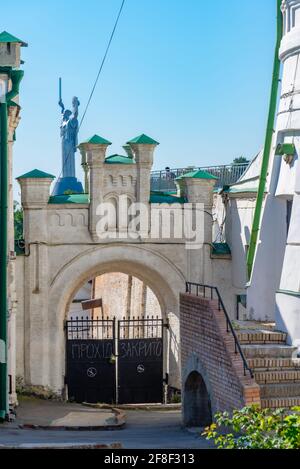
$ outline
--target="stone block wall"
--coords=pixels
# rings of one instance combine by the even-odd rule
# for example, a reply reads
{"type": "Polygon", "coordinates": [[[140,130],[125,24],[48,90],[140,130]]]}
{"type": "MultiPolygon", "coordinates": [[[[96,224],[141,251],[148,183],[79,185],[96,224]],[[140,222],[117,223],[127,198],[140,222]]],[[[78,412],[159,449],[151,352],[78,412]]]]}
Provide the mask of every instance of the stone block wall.
{"type": "MultiPolygon", "coordinates": [[[[136,277],[132,277],[126,274],[117,272],[115,273],[108,273],[95,278],[95,285],[94,298],[102,298],[103,304],[103,309],[104,317],[115,317],[118,319],[138,317],[156,316],[161,317],[161,309],[158,301],[152,290],[143,282],[136,277]]],[[[95,308],[94,315],[96,317],[101,315],[101,311],[95,308]]]]}
{"type": "MultiPolygon", "coordinates": [[[[235,353],[234,339],[231,333],[227,333],[225,316],[222,311],[218,311],[218,301],[210,300],[188,294],[180,294],[180,318],[181,352],[182,385],[183,401],[183,419],[186,424],[191,418],[195,402],[190,402],[190,393],[184,391],[188,388],[187,383],[191,374],[197,372],[204,381],[210,401],[210,409],[212,415],[219,411],[229,411],[260,402],[260,394],[259,387],[249,375],[244,376],[244,367],[240,355],[235,353]]],[[[199,392],[204,392],[200,387],[199,392]]]]}

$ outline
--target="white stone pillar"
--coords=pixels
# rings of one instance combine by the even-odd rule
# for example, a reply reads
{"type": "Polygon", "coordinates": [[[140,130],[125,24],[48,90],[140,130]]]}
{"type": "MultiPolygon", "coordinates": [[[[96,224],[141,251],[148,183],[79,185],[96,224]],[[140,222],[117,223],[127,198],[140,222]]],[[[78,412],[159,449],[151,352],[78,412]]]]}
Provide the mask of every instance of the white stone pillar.
{"type": "Polygon", "coordinates": [[[195,205],[195,209],[200,210],[202,215],[202,220],[203,226],[200,227],[203,231],[202,237],[203,245],[199,249],[187,252],[187,277],[189,281],[211,285],[212,283],[212,268],[211,255],[212,235],[213,217],[212,213],[213,203],[213,191],[217,178],[203,171],[195,171],[185,175],[177,180],[177,185],[182,196],[186,197],[188,204],[203,204],[198,209],[195,205]]]}
{"type": "Polygon", "coordinates": [[[48,314],[49,304],[49,297],[48,270],[49,266],[48,253],[48,204],[50,193],[50,186],[53,180],[54,176],[35,170],[18,178],[21,188],[21,199],[24,212],[24,230],[26,245],[24,299],[25,309],[24,328],[25,344],[24,348],[25,358],[25,384],[30,385],[47,386],[49,379],[49,371],[51,364],[51,358],[48,354],[49,320],[48,314]]]}
{"type": "Polygon", "coordinates": [[[150,186],[151,170],[153,165],[153,161],[154,153],[156,146],[160,144],[144,134],[128,142],[128,146],[129,145],[134,155],[137,168],[137,177],[136,200],[138,203],[149,204],[150,200],[150,186]]]}
{"type": "Polygon", "coordinates": [[[82,154],[86,154],[86,159],[89,170],[89,183],[90,199],[89,222],[89,231],[94,242],[99,241],[97,234],[97,224],[99,220],[99,215],[97,215],[97,210],[100,204],[103,203],[104,181],[105,171],[104,169],[106,152],[108,147],[112,143],[97,135],[96,135],[87,141],[80,144],[79,148],[82,154]]]}
{"type": "Polygon", "coordinates": [[[159,143],[143,133],[142,135],[126,143],[128,144],[133,154],[136,163],[137,173],[136,171],[137,177],[136,192],[135,196],[137,204],[142,204],[144,212],[145,218],[143,225],[143,228],[140,228],[139,234],[141,238],[147,238],[150,230],[150,203],[151,181],[151,171],[153,164],[153,160],[155,148],[159,143]]]}

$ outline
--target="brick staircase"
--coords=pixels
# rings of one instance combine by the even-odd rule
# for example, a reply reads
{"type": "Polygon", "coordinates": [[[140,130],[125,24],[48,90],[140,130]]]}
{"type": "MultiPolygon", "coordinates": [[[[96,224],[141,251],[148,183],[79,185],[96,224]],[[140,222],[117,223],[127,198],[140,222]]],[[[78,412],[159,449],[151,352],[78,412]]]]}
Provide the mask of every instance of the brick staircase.
{"type": "Polygon", "coordinates": [[[297,348],[287,345],[287,337],[285,333],[275,330],[275,325],[271,324],[245,323],[236,322],[234,326],[245,356],[250,367],[253,371],[256,382],[259,384],[261,393],[261,402],[262,408],[290,408],[294,406],[300,406],[300,360],[297,356],[297,348]]]}

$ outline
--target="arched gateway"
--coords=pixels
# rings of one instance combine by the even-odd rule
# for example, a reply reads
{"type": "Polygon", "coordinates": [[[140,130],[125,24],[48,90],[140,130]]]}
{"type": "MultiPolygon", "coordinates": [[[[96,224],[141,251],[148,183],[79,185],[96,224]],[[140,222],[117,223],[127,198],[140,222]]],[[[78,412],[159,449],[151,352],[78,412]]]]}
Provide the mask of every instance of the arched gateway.
{"type": "Polygon", "coordinates": [[[144,282],[155,293],[160,306],[164,325],[168,325],[163,334],[164,355],[163,360],[163,377],[168,377],[168,385],[180,389],[179,356],[179,293],[184,290],[186,280],[212,282],[211,245],[212,204],[214,181],[212,176],[202,172],[189,173],[178,181],[178,194],[151,193],[150,188],[150,175],[156,142],[143,134],[129,143],[131,150],[130,156],[115,156],[104,158],[109,142],[96,136],[80,146],[86,177],[86,194],[69,194],[50,196],[51,175],[35,170],[18,178],[21,187],[24,212],[24,227],[25,249],[24,255],[18,257],[17,272],[19,295],[17,335],[18,353],[18,374],[27,385],[42,386],[59,394],[64,393],[68,381],[66,351],[66,318],[74,295],[89,279],[106,273],[119,272],[136,277],[144,282]],[[186,208],[195,215],[197,202],[201,208],[200,224],[197,228],[192,245],[187,246],[186,234],[177,232],[186,208]],[[113,207],[118,209],[125,197],[129,202],[130,209],[124,218],[124,210],[119,210],[115,217],[109,214],[104,224],[102,209],[114,197],[113,207]],[[128,219],[132,221],[132,207],[136,203],[145,208],[149,216],[146,226],[140,219],[136,225],[128,224],[128,219]],[[159,221],[159,230],[154,236],[151,230],[157,220],[159,221]],[[170,230],[168,235],[163,219],[170,222],[170,230]]]}
{"type": "Polygon", "coordinates": [[[188,377],[184,385],[185,386],[184,393],[185,397],[184,404],[184,424],[188,427],[206,427],[212,423],[212,415],[210,399],[207,388],[203,378],[197,371],[193,371],[188,377]]]}
{"type": "MultiPolygon", "coordinates": [[[[170,352],[169,363],[164,362],[164,376],[167,372],[174,384],[178,386],[179,376],[178,363],[178,356],[174,350],[178,336],[178,303],[177,292],[184,288],[184,276],[175,266],[171,265],[165,257],[144,247],[136,246],[109,245],[90,249],[76,257],[73,262],[63,268],[54,279],[50,289],[50,293],[52,300],[49,313],[49,329],[53,331],[60,331],[55,334],[55,339],[49,342],[49,357],[52,357],[49,369],[49,380],[56,389],[61,387],[60,377],[65,375],[65,336],[63,327],[71,300],[79,287],[85,284],[88,279],[107,273],[116,271],[132,275],[140,279],[151,288],[156,295],[160,304],[164,323],[169,322],[175,335],[171,339],[174,344],[170,352]],[[166,276],[161,276],[163,271],[166,276]]],[[[165,333],[164,342],[170,340],[165,333]]]]}

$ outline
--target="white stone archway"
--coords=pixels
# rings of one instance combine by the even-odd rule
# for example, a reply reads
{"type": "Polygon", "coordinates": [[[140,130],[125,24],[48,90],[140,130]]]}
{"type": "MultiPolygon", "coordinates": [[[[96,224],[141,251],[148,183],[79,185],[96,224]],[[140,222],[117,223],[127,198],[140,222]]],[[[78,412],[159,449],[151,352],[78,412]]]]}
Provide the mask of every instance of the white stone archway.
{"type": "Polygon", "coordinates": [[[211,214],[215,180],[199,177],[187,177],[178,189],[178,194],[152,194],[150,190],[150,176],[153,160],[153,155],[157,142],[143,134],[130,142],[134,160],[128,164],[111,164],[105,159],[108,141],[96,135],[80,148],[89,170],[89,193],[54,196],[49,197],[53,177],[47,173],[35,170],[20,177],[22,205],[24,209],[24,229],[25,251],[18,263],[18,294],[19,298],[17,331],[18,353],[17,363],[18,375],[23,378],[25,385],[47,387],[59,393],[63,390],[65,374],[65,339],[64,322],[71,302],[77,290],[89,279],[106,273],[119,272],[132,275],[143,281],[155,294],[160,304],[163,317],[169,320],[168,343],[169,387],[180,388],[179,361],[179,294],[184,291],[186,280],[210,284],[213,277],[213,268],[211,258],[211,234],[212,216],[205,216],[198,231],[204,234],[203,244],[192,250],[185,233],[175,234],[174,225],[169,233],[152,233],[152,219],[150,215],[148,226],[141,229],[123,225],[123,217],[116,238],[110,230],[99,228],[99,206],[112,195],[126,197],[133,202],[143,205],[151,215],[150,209],[168,205],[171,209],[179,204],[184,216],[185,202],[202,204],[206,213],[211,214]]]}
{"type": "MultiPolygon", "coordinates": [[[[152,290],[157,297],[161,307],[163,317],[170,320],[172,332],[170,340],[178,342],[179,332],[179,293],[184,289],[185,279],[183,273],[165,257],[145,247],[116,244],[98,246],[85,250],[61,268],[52,280],[49,292],[48,327],[48,333],[45,339],[48,346],[48,360],[44,363],[45,367],[44,382],[49,383],[50,387],[58,392],[64,387],[65,365],[65,345],[64,322],[69,306],[76,291],[88,280],[93,277],[107,273],[120,272],[133,275],[146,283],[152,290]]],[[[170,374],[170,380],[175,385],[179,385],[179,367],[175,368],[174,362],[170,374]]],[[[180,358],[172,353],[168,360],[172,362],[180,358]]]]}

